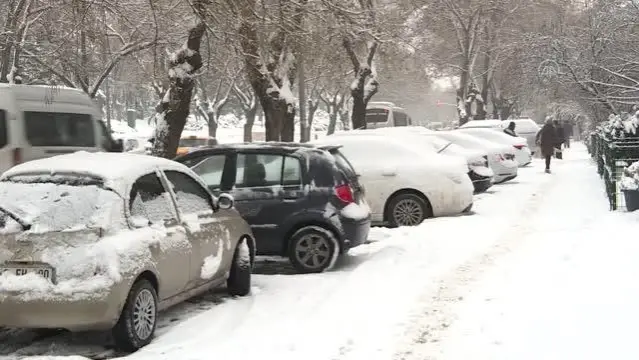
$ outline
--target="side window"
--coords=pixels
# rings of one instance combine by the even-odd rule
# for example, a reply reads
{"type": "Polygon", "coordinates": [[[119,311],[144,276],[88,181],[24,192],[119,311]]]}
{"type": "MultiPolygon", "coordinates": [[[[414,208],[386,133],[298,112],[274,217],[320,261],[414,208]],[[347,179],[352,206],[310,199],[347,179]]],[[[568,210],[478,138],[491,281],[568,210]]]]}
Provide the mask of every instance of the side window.
{"type": "Polygon", "coordinates": [[[170,200],[168,193],[155,173],[153,173],[140,177],[134,184],[131,191],[129,201],[130,212],[133,217],[140,217],[145,218],[154,223],[162,223],[168,220],[177,220],[174,211],[174,207],[170,200]]]}
{"type": "Polygon", "coordinates": [[[222,178],[226,160],[226,154],[221,154],[219,155],[215,155],[203,158],[190,159],[184,162],[184,164],[190,167],[196,174],[200,176],[206,185],[212,190],[219,189],[221,186],[222,178]]]}
{"type": "Polygon", "coordinates": [[[302,185],[302,179],[301,164],[299,159],[289,156],[284,156],[284,162],[282,176],[282,185],[302,185]]]}
{"type": "Polygon", "coordinates": [[[408,126],[408,118],[407,114],[399,111],[395,111],[393,112],[394,126],[398,127],[403,126],[408,126]]]}
{"type": "Polygon", "coordinates": [[[8,129],[7,125],[6,113],[5,111],[0,109],[0,148],[1,148],[7,145],[8,141],[8,129]]]}
{"type": "Polygon", "coordinates": [[[384,109],[367,109],[366,112],[366,116],[365,118],[367,123],[386,123],[388,120],[388,110],[384,109]]]}
{"type": "Polygon", "coordinates": [[[34,112],[26,111],[24,115],[27,139],[32,146],[58,146],[81,147],[95,147],[95,129],[92,117],[88,114],[64,113],[34,112]]]}
{"type": "Polygon", "coordinates": [[[283,163],[283,156],[279,155],[263,154],[245,154],[239,153],[237,157],[236,187],[261,187],[272,186],[281,184],[281,179],[283,163]]]}
{"type": "Polygon", "coordinates": [[[212,210],[212,205],[210,202],[210,195],[200,184],[188,175],[177,171],[165,171],[166,176],[173,188],[173,192],[175,193],[177,205],[180,212],[185,214],[194,213],[198,213],[203,211],[212,210]]]}

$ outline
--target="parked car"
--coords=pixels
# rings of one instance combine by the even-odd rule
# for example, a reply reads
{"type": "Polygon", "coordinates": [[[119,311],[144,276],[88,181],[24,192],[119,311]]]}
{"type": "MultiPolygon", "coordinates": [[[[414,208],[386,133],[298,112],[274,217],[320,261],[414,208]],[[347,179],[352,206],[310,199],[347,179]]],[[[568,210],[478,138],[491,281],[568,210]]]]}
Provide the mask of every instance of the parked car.
{"type": "Polygon", "coordinates": [[[231,295],[249,295],[255,245],[251,229],[234,208],[232,196],[224,194],[214,198],[198,176],[185,166],[170,160],[142,155],[79,152],[29,162],[16,166],[0,176],[0,326],[34,328],[62,328],[74,331],[111,329],[118,349],[133,351],[149,343],[154,335],[159,311],[220,285],[225,285],[231,295]]]}
{"type": "Polygon", "coordinates": [[[465,148],[484,151],[488,152],[488,162],[495,175],[495,183],[499,184],[516,178],[518,171],[518,164],[511,146],[503,145],[479,138],[453,130],[454,131],[440,131],[430,135],[440,137],[465,148]]]}
{"type": "Polygon", "coordinates": [[[258,255],[275,255],[288,257],[295,268],[301,273],[316,273],[332,268],[338,256],[366,241],[370,227],[370,214],[365,196],[365,192],[348,160],[342,155],[339,146],[318,147],[292,143],[252,143],[248,144],[224,144],[211,148],[200,148],[174,160],[186,165],[199,175],[213,193],[228,192],[234,196],[236,207],[252,228],[256,238],[258,255]]]}
{"type": "Polygon", "coordinates": [[[366,123],[368,129],[378,128],[410,126],[414,123],[407,113],[406,110],[398,106],[391,102],[369,102],[366,111],[366,123]]]}
{"type": "Polygon", "coordinates": [[[506,145],[513,146],[515,157],[520,167],[526,166],[532,162],[532,153],[529,147],[528,147],[526,139],[521,137],[515,137],[505,134],[503,131],[485,128],[461,128],[457,130],[477,137],[483,139],[506,145]]]}
{"type": "Polygon", "coordinates": [[[435,132],[424,127],[418,126],[386,128],[367,130],[359,130],[345,131],[334,134],[333,136],[357,136],[361,135],[368,136],[372,135],[383,136],[393,136],[400,139],[405,142],[409,143],[416,148],[436,154],[460,157],[465,159],[468,165],[468,175],[472,182],[476,193],[484,192],[491,187],[494,181],[494,173],[488,165],[488,157],[486,153],[481,151],[465,149],[446,140],[431,135],[435,132]]]}
{"type": "Polygon", "coordinates": [[[476,120],[470,121],[459,127],[464,129],[475,128],[490,128],[502,131],[507,128],[510,122],[515,122],[516,126],[515,131],[517,135],[526,139],[528,146],[533,156],[535,154],[536,144],[536,136],[541,127],[531,119],[527,118],[522,119],[500,120],[476,120]]]}
{"type": "Polygon", "coordinates": [[[392,227],[418,225],[425,219],[435,216],[455,215],[470,211],[473,203],[473,188],[472,183],[466,174],[468,170],[465,160],[454,157],[426,153],[422,150],[405,144],[393,137],[383,137],[375,135],[365,136],[346,136],[328,136],[312,143],[325,146],[343,146],[339,149],[353,165],[367,191],[367,197],[371,210],[373,223],[388,225],[392,227]]]}
{"type": "Polygon", "coordinates": [[[123,147],[122,142],[113,139],[101,119],[101,112],[90,97],[82,90],[63,87],[55,87],[42,85],[0,84],[0,173],[19,163],[82,150],[87,151],[106,151],[121,152],[123,147]]]}

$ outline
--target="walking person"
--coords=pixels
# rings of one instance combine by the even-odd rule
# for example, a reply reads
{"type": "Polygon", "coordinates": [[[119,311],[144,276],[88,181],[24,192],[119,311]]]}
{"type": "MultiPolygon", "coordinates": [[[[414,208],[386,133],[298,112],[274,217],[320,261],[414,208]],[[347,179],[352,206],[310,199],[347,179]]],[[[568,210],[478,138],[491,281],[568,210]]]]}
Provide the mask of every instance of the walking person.
{"type": "Polygon", "coordinates": [[[564,124],[564,148],[568,149],[569,147],[570,149],[570,140],[573,135],[573,124],[569,121],[565,121],[564,124]]]}
{"type": "Polygon", "coordinates": [[[551,163],[551,159],[553,155],[558,142],[557,132],[551,117],[547,117],[544,125],[537,134],[536,138],[536,142],[540,147],[541,153],[545,160],[545,173],[551,173],[550,167],[551,163]]]}
{"type": "Polygon", "coordinates": [[[556,130],[557,140],[557,142],[555,146],[556,150],[555,151],[555,157],[560,160],[563,159],[563,155],[562,148],[565,142],[565,132],[564,128],[562,124],[560,124],[558,120],[553,120],[553,124],[556,130]]]}
{"type": "Polygon", "coordinates": [[[511,121],[506,129],[504,129],[504,133],[513,137],[517,137],[517,135],[515,131],[516,125],[517,124],[513,121],[511,121]]]}

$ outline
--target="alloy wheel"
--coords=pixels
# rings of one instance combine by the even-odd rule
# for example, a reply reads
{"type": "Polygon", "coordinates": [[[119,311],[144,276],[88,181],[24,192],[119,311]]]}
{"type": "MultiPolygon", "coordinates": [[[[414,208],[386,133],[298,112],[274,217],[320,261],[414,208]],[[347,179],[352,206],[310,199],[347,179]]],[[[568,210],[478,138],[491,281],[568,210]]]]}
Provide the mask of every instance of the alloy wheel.
{"type": "Polygon", "coordinates": [[[403,199],[397,203],[393,209],[393,216],[395,223],[399,226],[414,226],[418,225],[423,221],[425,216],[424,211],[420,203],[414,199],[403,199]]]}
{"type": "Polygon", "coordinates": [[[315,234],[306,234],[297,243],[295,250],[295,256],[298,261],[306,267],[310,269],[317,269],[323,266],[326,262],[330,261],[331,252],[329,243],[325,237],[315,234]]]}
{"type": "Polygon", "coordinates": [[[142,289],[137,295],[135,299],[133,313],[133,322],[136,335],[143,340],[147,339],[152,335],[156,320],[156,306],[153,294],[147,289],[142,289]]]}

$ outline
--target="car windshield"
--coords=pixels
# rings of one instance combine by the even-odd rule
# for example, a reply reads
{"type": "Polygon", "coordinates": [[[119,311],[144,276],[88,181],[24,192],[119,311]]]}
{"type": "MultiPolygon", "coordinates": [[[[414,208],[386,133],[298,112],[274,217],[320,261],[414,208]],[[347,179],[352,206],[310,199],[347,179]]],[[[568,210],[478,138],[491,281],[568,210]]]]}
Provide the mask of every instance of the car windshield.
{"type": "Polygon", "coordinates": [[[2,205],[0,212],[0,232],[5,233],[21,232],[28,224],[29,231],[37,233],[74,230],[85,228],[103,227],[109,224],[114,204],[122,199],[114,192],[106,189],[98,179],[77,176],[47,175],[28,176],[15,176],[0,182],[0,197],[2,205]]]}

